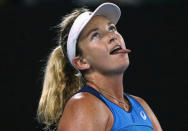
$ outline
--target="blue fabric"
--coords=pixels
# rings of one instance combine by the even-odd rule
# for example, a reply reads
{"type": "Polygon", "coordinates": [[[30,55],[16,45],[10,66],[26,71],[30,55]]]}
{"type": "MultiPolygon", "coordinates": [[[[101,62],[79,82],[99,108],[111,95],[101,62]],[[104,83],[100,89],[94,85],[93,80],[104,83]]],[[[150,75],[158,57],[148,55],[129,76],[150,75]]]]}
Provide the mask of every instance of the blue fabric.
{"type": "Polygon", "coordinates": [[[112,131],[153,131],[153,127],[151,122],[147,114],[143,108],[136,100],[125,93],[124,95],[129,101],[131,105],[131,107],[129,111],[128,112],[123,109],[119,106],[110,101],[101,94],[91,87],[86,85],[78,92],[87,92],[94,95],[106,104],[113,114],[114,120],[113,126],[111,130],[112,131]]]}

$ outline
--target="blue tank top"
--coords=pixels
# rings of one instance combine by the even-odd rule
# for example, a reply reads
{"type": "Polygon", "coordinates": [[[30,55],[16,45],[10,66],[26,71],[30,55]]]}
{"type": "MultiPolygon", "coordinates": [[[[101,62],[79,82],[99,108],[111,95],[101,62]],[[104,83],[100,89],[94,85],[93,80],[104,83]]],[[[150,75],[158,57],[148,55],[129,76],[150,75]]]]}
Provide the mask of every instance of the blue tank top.
{"type": "Polygon", "coordinates": [[[77,93],[82,92],[87,92],[95,96],[105,103],[111,111],[113,115],[114,119],[114,122],[111,131],[153,131],[153,127],[151,122],[147,114],[141,105],[133,98],[125,93],[124,94],[125,97],[129,100],[131,107],[129,111],[128,112],[121,108],[121,107],[110,101],[92,87],[86,85],[77,93]]]}

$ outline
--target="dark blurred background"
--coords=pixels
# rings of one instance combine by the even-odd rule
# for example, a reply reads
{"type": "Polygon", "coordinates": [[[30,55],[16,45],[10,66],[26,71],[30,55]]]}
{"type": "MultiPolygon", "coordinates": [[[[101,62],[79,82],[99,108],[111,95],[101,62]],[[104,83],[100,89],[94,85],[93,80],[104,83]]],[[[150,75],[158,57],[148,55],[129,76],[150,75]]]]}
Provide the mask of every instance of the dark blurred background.
{"type": "MultiPolygon", "coordinates": [[[[160,121],[161,125],[165,131],[187,131],[188,127],[188,115],[187,111],[188,99],[187,91],[188,83],[188,69],[187,46],[188,42],[187,38],[188,22],[188,0],[183,0],[111,0],[119,5],[122,11],[122,15],[117,27],[125,39],[126,44],[128,48],[134,51],[129,55],[131,63],[129,68],[125,74],[124,83],[126,92],[139,96],[145,99],[151,107],[160,121]]],[[[0,129],[7,131],[13,130],[20,131],[38,131],[42,130],[42,126],[37,123],[36,118],[36,112],[42,86],[43,72],[48,55],[52,49],[56,44],[56,31],[53,27],[59,23],[62,17],[74,9],[79,7],[86,6],[93,10],[101,3],[109,0],[22,0],[0,0],[0,42],[1,46],[0,50],[1,66],[0,70],[1,78],[0,86],[2,95],[1,96],[1,125],[0,129]]]]}

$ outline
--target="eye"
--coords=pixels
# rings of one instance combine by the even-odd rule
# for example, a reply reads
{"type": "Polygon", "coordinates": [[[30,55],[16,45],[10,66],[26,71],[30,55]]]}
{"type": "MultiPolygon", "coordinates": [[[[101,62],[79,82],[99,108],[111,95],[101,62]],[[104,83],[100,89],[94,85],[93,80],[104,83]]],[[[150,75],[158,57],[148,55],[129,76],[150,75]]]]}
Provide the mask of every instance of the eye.
{"type": "Polygon", "coordinates": [[[116,31],[116,27],[114,25],[110,25],[109,28],[110,33],[111,32],[115,32],[116,31]]]}
{"type": "Polygon", "coordinates": [[[99,33],[97,32],[96,32],[92,34],[91,39],[94,39],[99,37],[99,33]]]}

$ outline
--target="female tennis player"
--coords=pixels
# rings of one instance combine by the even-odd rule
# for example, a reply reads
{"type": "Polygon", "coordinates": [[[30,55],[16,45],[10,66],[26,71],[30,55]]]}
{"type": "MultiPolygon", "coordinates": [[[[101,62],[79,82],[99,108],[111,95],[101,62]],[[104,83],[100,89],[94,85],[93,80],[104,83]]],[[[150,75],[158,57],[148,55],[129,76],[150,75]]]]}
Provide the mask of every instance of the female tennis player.
{"type": "Polygon", "coordinates": [[[45,124],[47,129],[50,129],[55,126],[58,131],[161,131],[162,129],[156,117],[146,102],[142,98],[125,93],[123,89],[123,76],[125,71],[129,65],[129,59],[128,54],[132,50],[127,49],[123,38],[116,29],[116,25],[120,17],[121,13],[120,8],[116,5],[112,3],[104,3],[92,12],[84,8],[75,10],[70,14],[64,17],[59,26],[60,30],[59,35],[59,44],[52,52],[47,63],[42,93],[39,104],[38,111],[38,119],[45,124]]]}

